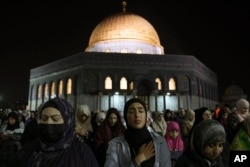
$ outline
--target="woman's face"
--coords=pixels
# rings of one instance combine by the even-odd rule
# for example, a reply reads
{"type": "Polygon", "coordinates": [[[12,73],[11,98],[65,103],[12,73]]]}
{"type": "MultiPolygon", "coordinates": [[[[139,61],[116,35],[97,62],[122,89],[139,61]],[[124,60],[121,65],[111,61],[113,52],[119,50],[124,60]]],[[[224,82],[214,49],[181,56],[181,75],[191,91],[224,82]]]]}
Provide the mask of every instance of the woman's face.
{"type": "Polygon", "coordinates": [[[174,129],[170,131],[169,134],[171,138],[175,140],[178,136],[179,134],[178,130],[177,130],[174,129]]]}
{"type": "Polygon", "coordinates": [[[134,103],[133,103],[128,107],[127,118],[128,123],[132,128],[136,129],[140,129],[145,126],[146,122],[146,112],[142,104],[141,104],[137,102],[134,103]]]}
{"type": "Polygon", "coordinates": [[[212,161],[213,160],[214,160],[220,156],[223,150],[224,142],[217,142],[213,143],[207,146],[203,149],[203,154],[207,159],[212,161]]]}
{"type": "Polygon", "coordinates": [[[189,121],[194,121],[195,119],[195,115],[193,115],[189,117],[189,121]]]}
{"type": "Polygon", "coordinates": [[[211,120],[212,119],[212,115],[210,111],[208,110],[207,110],[203,113],[202,118],[203,116],[203,120],[211,120]]]}
{"type": "Polygon", "coordinates": [[[8,118],[8,122],[10,125],[14,125],[16,123],[16,119],[12,117],[10,117],[8,118]]]}
{"type": "Polygon", "coordinates": [[[45,108],[42,112],[40,120],[40,123],[45,124],[63,124],[64,122],[64,121],[60,112],[60,111],[55,108],[51,107],[46,107],[48,108],[45,108]]]}
{"type": "Polygon", "coordinates": [[[80,115],[78,119],[82,122],[84,123],[86,120],[87,122],[88,116],[84,114],[81,115],[81,117],[80,115]]]}
{"type": "Polygon", "coordinates": [[[168,118],[171,118],[172,116],[171,112],[169,112],[166,114],[168,118]]]}
{"type": "Polygon", "coordinates": [[[112,112],[109,116],[108,121],[110,126],[113,126],[117,123],[118,119],[117,115],[113,113],[112,112]]]}
{"type": "Polygon", "coordinates": [[[164,117],[164,116],[165,115],[162,114],[158,115],[158,121],[160,122],[165,120],[164,117]]]}
{"type": "Polygon", "coordinates": [[[240,111],[240,112],[243,116],[244,114],[248,113],[249,109],[248,107],[243,107],[240,111]]]}

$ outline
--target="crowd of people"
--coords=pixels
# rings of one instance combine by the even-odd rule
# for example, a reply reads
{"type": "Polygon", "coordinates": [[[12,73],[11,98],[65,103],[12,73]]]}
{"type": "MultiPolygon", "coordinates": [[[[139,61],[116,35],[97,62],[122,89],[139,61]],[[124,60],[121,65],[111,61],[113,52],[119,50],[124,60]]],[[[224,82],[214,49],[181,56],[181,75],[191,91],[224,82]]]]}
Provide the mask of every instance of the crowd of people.
{"type": "Polygon", "coordinates": [[[250,123],[249,102],[245,99],[240,99],[235,102],[235,108],[231,108],[226,105],[222,107],[217,107],[213,110],[206,107],[202,107],[197,109],[185,109],[181,108],[177,111],[172,111],[169,109],[162,111],[149,111],[144,101],[138,98],[132,98],[125,102],[123,112],[113,107],[105,111],[95,111],[90,109],[88,105],[84,104],[78,105],[75,110],[65,99],[56,97],[47,101],[39,107],[37,111],[15,111],[7,108],[1,115],[0,130],[0,166],[3,167],[34,167],[58,167],[69,166],[76,167],[80,166],[93,167],[120,167],[124,166],[129,167],[188,167],[192,166],[207,167],[225,167],[229,166],[229,153],[231,150],[235,151],[250,151],[250,123]]]}

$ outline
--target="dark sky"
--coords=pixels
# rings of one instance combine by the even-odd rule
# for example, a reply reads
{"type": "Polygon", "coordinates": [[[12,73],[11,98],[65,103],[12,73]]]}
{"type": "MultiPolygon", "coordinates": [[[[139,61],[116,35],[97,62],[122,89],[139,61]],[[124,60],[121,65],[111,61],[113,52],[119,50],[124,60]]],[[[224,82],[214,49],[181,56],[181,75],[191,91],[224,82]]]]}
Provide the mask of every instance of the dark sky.
{"type": "MultiPolygon", "coordinates": [[[[7,102],[28,102],[28,97],[29,77],[30,69],[84,51],[88,45],[88,41],[92,31],[99,22],[105,18],[113,14],[122,10],[121,0],[91,0],[90,2],[84,1],[76,3],[68,3],[64,2],[54,3],[38,3],[30,2],[1,4],[1,32],[0,83],[0,103],[7,102]]],[[[127,0],[127,11],[132,12],[141,16],[148,20],[154,27],[158,33],[162,45],[165,49],[165,54],[183,54],[192,55],[196,57],[213,71],[217,74],[219,87],[220,97],[224,92],[226,87],[232,84],[242,87],[245,93],[250,95],[249,80],[250,62],[249,64],[250,46],[250,7],[245,0],[205,0],[197,3],[190,3],[186,1],[144,0],[127,0]]]]}

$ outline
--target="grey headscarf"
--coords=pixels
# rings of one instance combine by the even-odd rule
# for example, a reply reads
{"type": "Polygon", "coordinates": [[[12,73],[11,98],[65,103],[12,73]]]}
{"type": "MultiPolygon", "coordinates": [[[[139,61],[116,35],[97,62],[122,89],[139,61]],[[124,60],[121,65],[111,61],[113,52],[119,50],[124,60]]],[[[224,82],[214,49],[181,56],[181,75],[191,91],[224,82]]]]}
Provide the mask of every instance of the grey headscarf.
{"type": "Polygon", "coordinates": [[[226,138],[226,135],[224,127],[217,121],[215,120],[206,120],[202,121],[195,126],[192,132],[190,139],[190,149],[198,153],[202,153],[203,149],[208,145],[217,141],[220,141],[225,142],[226,138]]]}

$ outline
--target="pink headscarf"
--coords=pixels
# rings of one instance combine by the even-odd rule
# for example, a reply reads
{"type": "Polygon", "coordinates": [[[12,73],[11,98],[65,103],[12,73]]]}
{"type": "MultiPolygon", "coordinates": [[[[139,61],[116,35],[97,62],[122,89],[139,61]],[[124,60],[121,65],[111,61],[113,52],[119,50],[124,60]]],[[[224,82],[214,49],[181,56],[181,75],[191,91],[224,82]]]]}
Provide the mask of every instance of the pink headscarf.
{"type": "Polygon", "coordinates": [[[184,143],[181,136],[180,126],[179,126],[178,122],[174,121],[170,121],[167,125],[167,131],[165,137],[167,143],[170,150],[171,151],[184,151],[184,143]],[[176,139],[172,139],[170,136],[170,132],[173,130],[177,130],[179,133],[176,139]]]}

